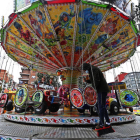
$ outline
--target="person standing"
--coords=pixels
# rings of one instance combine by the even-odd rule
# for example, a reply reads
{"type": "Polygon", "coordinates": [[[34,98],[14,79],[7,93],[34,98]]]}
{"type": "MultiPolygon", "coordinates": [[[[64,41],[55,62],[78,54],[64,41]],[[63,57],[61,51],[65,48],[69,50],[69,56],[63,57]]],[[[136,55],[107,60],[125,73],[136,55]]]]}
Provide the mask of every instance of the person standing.
{"type": "Polygon", "coordinates": [[[103,74],[99,68],[95,66],[91,65],[88,63],[84,63],[82,67],[83,70],[89,73],[89,80],[84,79],[84,82],[91,83],[95,90],[96,90],[98,97],[97,95],[98,99],[97,97],[98,108],[99,118],[99,124],[96,126],[96,130],[97,129],[103,128],[103,126],[108,127],[106,126],[110,126],[110,122],[106,107],[105,108],[106,102],[106,98],[107,94],[109,91],[109,89],[106,81],[103,74]],[[104,117],[106,121],[105,125],[104,123],[104,117]]]}

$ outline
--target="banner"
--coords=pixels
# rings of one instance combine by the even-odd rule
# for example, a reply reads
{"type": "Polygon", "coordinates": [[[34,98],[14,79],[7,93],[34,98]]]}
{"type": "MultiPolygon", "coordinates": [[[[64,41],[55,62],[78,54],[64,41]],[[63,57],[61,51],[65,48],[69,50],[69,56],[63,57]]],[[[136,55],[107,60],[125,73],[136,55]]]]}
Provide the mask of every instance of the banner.
{"type": "Polygon", "coordinates": [[[16,0],[16,11],[25,7],[29,5],[34,2],[39,1],[37,0],[16,0]]]}

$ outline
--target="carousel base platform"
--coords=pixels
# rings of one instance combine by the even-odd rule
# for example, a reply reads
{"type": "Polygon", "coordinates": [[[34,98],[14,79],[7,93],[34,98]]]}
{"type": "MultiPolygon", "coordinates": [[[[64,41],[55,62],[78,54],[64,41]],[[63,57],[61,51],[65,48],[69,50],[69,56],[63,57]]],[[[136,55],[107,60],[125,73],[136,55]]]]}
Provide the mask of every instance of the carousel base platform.
{"type": "MultiPolygon", "coordinates": [[[[11,112],[7,112],[4,114],[3,114],[5,119],[8,120],[15,122],[22,123],[45,125],[93,125],[98,123],[99,121],[99,117],[97,116],[90,116],[90,113],[87,111],[86,110],[84,114],[80,114],[77,110],[78,109],[72,109],[72,111],[71,111],[68,109],[59,109],[59,111],[54,113],[50,113],[50,115],[48,111],[45,112],[45,114],[39,115],[37,115],[33,113],[27,112],[25,115],[25,112],[21,113],[17,113],[13,111],[11,112]]],[[[119,111],[121,112],[117,115],[109,115],[110,121],[112,124],[115,123],[119,123],[130,122],[135,120],[135,114],[124,110],[123,111],[119,111]]]]}

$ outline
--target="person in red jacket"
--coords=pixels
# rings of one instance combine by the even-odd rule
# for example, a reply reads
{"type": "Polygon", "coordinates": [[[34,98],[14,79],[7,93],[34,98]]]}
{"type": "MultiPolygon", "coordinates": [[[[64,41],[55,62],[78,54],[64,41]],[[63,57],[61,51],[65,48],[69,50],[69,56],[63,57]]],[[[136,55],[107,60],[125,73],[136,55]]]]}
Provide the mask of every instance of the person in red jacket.
{"type": "Polygon", "coordinates": [[[95,90],[96,90],[98,98],[97,99],[98,107],[99,119],[100,119],[99,123],[96,127],[96,129],[100,129],[101,128],[105,125],[105,127],[108,126],[110,126],[110,122],[106,107],[105,108],[106,102],[106,98],[107,94],[109,91],[109,89],[106,81],[103,74],[99,68],[95,66],[93,66],[88,63],[84,63],[82,67],[82,68],[84,71],[88,71],[89,75],[89,80],[84,79],[85,82],[90,83],[91,83],[95,90]],[[104,124],[104,117],[106,121],[106,124],[104,124]]]}

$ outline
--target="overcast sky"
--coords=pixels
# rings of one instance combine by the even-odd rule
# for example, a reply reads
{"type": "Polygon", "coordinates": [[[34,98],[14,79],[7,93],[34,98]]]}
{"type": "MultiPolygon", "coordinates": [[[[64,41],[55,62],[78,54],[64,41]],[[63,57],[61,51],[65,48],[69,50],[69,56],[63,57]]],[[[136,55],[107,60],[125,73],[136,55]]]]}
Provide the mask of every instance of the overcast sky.
{"type": "MultiPolygon", "coordinates": [[[[0,49],[0,70],[2,66],[2,69],[6,69],[10,74],[14,75],[14,81],[19,82],[18,78],[20,77],[19,71],[20,72],[21,70],[21,66],[17,63],[15,62],[11,59],[9,58],[8,60],[8,57],[4,51],[3,49],[1,52],[1,46],[0,49]],[[5,55],[6,57],[4,60],[3,62],[3,56],[4,57],[5,55]],[[6,64],[7,61],[7,66],[6,64]],[[3,63],[2,65],[2,61],[3,63]]],[[[1,24],[1,20],[3,15],[5,19],[5,23],[8,19],[8,16],[12,13],[13,13],[14,6],[14,2],[13,1],[15,0],[0,0],[0,26],[1,24]]]]}
{"type": "MultiPolygon", "coordinates": [[[[139,67],[140,58],[139,51],[140,53],[140,49],[138,46],[137,50],[137,54],[136,52],[135,55],[130,59],[132,60],[130,64],[130,61],[128,61],[124,64],[123,64],[119,67],[115,68],[114,72],[113,70],[110,70],[106,72],[105,71],[107,82],[111,82],[115,80],[114,79],[115,75],[119,74],[121,72],[125,72],[140,71],[140,65],[139,67]],[[133,67],[130,66],[133,65],[133,67]]],[[[21,67],[20,65],[9,58],[8,60],[8,56],[5,53],[1,48],[0,46],[0,68],[8,70],[10,74],[14,75],[14,80],[17,82],[19,82],[18,78],[20,77],[21,67]],[[3,61],[3,58],[5,55],[6,57],[3,61]],[[6,67],[6,63],[7,61],[7,65],[6,67]],[[3,62],[3,64],[1,63],[3,62]]],[[[0,17],[4,16],[5,18],[5,23],[8,20],[8,16],[13,12],[14,6],[13,1],[15,0],[0,0],[0,17]]],[[[138,0],[132,0],[136,5],[138,2],[138,0]]],[[[0,21],[1,23],[1,19],[0,21]]]]}

